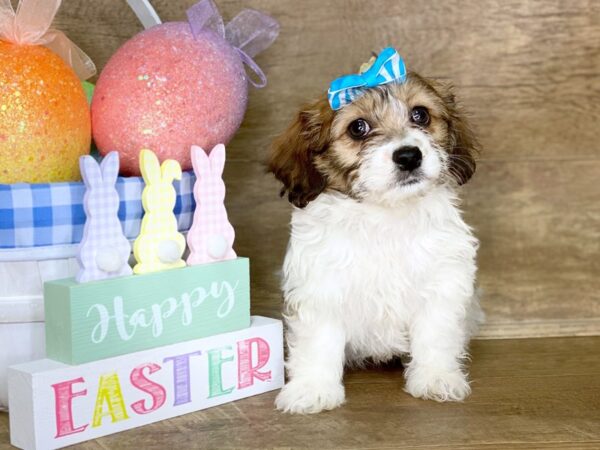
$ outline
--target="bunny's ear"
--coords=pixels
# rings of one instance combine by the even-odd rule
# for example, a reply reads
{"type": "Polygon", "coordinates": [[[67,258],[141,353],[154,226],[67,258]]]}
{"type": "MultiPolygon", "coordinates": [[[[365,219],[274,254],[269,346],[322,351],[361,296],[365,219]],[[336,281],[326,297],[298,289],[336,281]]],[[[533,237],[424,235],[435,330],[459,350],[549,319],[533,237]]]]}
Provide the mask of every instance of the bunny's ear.
{"type": "Polygon", "coordinates": [[[205,173],[209,170],[209,161],[208,156],[203,148],[199,146],[191,146],[191,158],[194,171],[197,177],[198,177],[205,173]]]}
{"type": "Polygon", "coordinates": [[[119,154],[114,151],[107,154],[102,161],[100,166],[104,183],[113,186],[116,182],[118,176],[119,168],[119,154]]]}
{"type": "Polygon", "coordinates": [[[211,151],[209,156],[211,168],[213,173],[220,175],[223,173],[225,162],[226,157],[225,146],[222,144],[218,144],[211,151]]]}
{"type": "Polygon", "coordinates": [[[210,155],[207,156],[210,161],[210,167],[212,172],[216,175],[222,175],[225,167],[225,146],[222,144],[216,144],[210,152],[210,155]]]}
{"type": "Polygon", "coordinates": [[[150,150],[144,149],[140,151],[139,159],[140,157],[140,168],[141,172],[146,184],[157,184],[161,182],[161,170],[159,161],[155,154],[150,150]]]}
{"type": "Polygon", "coordinates": [[[80,156],[79,162],[81,175],[86,186],[88,188],[101,185],[103,178],[98,164],[93,157],[88,155],[80,156]]]}
{"type": "Polygon", "coordinates": [[[169,160],[164,161],[161,167],[162,177],[163,182],[171,183],[175,179],[180,180],[182,176],[182,172],[180,164],[177,161],[169,159],[169,160]]]}

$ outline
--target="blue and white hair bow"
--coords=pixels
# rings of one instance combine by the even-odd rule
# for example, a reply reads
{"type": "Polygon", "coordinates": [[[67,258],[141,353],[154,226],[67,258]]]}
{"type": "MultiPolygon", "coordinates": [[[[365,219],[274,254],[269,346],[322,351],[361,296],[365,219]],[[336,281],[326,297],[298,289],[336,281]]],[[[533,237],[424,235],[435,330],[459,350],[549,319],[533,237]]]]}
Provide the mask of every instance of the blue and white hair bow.
{"type": "Polygon", "coordinates": [[[383,50],[371,66],[363,73],[346,75],[336,79],[331,83],[328,92],[328,97],[330,105],[333,110],[337,110],[350,103],[362,95],[367,89],[383,85],[394,82],[401,83],[405,82],[407,71],[403,60],[394,48],[388,47],[383,50]]]}

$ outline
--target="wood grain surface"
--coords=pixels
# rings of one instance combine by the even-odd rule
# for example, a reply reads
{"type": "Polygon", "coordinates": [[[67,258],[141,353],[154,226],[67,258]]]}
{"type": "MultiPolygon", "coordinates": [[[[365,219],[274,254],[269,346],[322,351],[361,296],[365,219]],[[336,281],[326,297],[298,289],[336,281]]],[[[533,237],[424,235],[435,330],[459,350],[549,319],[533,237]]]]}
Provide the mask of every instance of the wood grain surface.
{"type": "MultiPolygon", "coordinates": [[[[225,174],[230,215],[237,232],[236,250],[251,260],[254,313],[279,315],[281,301],[277,276],[285,249],[290,207],[277,197],[278,185],[264,173],[263,164],[272,138],[284,128],[300,104],[322,94],[332,78],[354,70],[373,51],[392,44],[404,55],[408,67],[423,74],[453,82],[480,135],[484,149],[477,175],[464,189],[466,216],[481,239],[480,280],[488,322],[481,335],[489,337],[600,334],[600,55],[600,2],[595,0],[423,0],[381,0],[374,2],[351,0],[218,0],[218,5],[227,21],[244,7],[260,9],[272,15],[281,22],[281,35],[274,45],[256,59],[270,79],[266,89],[251,91],[249,109],[240,131],[228,147],[229,159],[225,174]]],[[[61,8],[56,23],[102,67],[118,47],[142,28],[133,14],[122,0],[67,0],[61,8]]],[[[181,20],[194,0],[152,0],[163,20],[181,20]]]]}
{"type": "MultiPolygon", "coordinates": [[[[81,444],[71,448],[83,450],[121,450],[131,449],[160,450],[168,448],[191,449],[208,448],[349,449],[424,448],[487,450],[504,448],[525,449],[555,448],[566,449],[600,449],[600,360],[597,354],[600,343],[600,337],[475,341],[472,346],[473,358],[471,368],[473,394],[463,403],[439,403],[414,399],[402,391],[402,366],[395,365],[347,373],[346,378],[347,405],[334,411],[311,416],[296,416],[281,414],[273,409],[274,393],[258,396],[81,444]]],[[[8,449],[8,416],[0,413],[0,450],[8,449]]]]}

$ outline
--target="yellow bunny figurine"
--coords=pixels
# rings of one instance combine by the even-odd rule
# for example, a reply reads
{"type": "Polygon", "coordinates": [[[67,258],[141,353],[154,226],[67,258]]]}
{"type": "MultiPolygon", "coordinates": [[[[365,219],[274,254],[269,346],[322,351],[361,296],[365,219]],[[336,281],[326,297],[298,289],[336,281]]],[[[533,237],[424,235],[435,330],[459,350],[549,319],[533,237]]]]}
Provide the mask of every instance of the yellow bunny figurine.
{"type": "Polygon", "coordinates": [[[185,261],[181,258],[185,249],[185,239],[182,234],[178,232],[177,221],[173,211],[176,201],[176,192],[172,183],[174,179],[181,180],[182,172],[179,163],[173,160],[165,160],[161,166],[157,157],[152,151],[145,149],[140,152],[140,166],[142,175],[146,184],[142,194],[142,202],[145,213],[142,220],[140,233],[134,243],[133,250],[137,263],[133,269],[134,273],[139,274],[182,267],[186,265],[185,261]]]}

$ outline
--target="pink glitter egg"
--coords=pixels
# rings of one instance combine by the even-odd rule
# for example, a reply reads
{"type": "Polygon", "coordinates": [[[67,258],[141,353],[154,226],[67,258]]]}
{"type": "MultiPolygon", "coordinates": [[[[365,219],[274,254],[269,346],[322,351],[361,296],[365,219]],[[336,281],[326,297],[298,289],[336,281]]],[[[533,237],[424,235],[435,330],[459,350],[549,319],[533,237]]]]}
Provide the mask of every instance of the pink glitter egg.
{"type": "Polygon", "coordinates": [[[155,26],[137,35],[123,45],[108,62],[98,79],[92,103],[92,127],[94,140],[102,156],[115,149],[120,153],[121,173],[125,175],[139,175],[138,157],[140,150],[147,148],[156,153],[160,160],[173,159],[178,160],[185,171],[191,169],[190,149],[193,144],[208,149],[219,143],[227,144],[241,124],[247,106],[248,82],[243,64],[235,48],[212,31],[203,31],[195,39],[188,23],[176,22],[155,26]]]}

